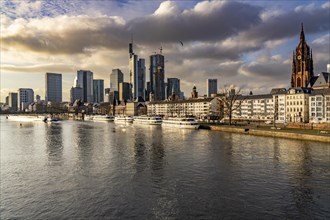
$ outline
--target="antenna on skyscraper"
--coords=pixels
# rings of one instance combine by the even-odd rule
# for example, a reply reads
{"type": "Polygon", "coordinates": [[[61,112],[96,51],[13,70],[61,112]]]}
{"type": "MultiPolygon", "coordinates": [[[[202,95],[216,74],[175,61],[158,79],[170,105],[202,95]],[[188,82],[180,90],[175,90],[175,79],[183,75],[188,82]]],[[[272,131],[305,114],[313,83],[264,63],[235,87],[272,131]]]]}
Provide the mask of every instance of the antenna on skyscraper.
{"type": "Polygon", "coordinates": [[[162,54],[162,46],[158,49],[160,50],[160,54],[162,54]]]}

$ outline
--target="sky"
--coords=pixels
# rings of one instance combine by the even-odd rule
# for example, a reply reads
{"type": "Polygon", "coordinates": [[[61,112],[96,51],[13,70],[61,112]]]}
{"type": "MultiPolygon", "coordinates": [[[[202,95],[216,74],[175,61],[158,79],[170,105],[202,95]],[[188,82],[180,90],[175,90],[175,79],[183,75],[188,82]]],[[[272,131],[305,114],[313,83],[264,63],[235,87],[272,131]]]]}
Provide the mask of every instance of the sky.
{"type": "Polygon", "coordinates": [[[109,87],[109,75],[112,69],[119,68],[124,72],[124,81],[129,82],[129,60],[128,45],[133,34],[134,51],[139,57],[146,59],[147,81],[149,77],[149,56],[159,51],[160,46],[165,57],[165,78],[176,77],[181,79],[181,88],[188,97],[195,84],[200,95],[206,94],[206,78],[218,78],[218,89],[228,85],[234,85],[241,88],[244,94],[251,91],[255,94],[269,93],[271,88],[290,87],[292,53],[298,44],[302,22],[307,42],[313,51],[314,71],[316,75],[326,70],[326,64],[330,63],[330,1],[291,1],[245,1],[136,1],[125,0],[119,1],[95,0],[91,1],[75,0],[46,0],[42,1],[22,0],[18,1],[8,0],[1,0],[1,101],[3,102],[9,92],[16,92],[18,88],[34,88],[35,94],[45,97],[45,72],[62,73],[64,102],[69,100],[69,93],[78,69],[92,70],[95,79],[104,79],[105,87],[109,87]]]}

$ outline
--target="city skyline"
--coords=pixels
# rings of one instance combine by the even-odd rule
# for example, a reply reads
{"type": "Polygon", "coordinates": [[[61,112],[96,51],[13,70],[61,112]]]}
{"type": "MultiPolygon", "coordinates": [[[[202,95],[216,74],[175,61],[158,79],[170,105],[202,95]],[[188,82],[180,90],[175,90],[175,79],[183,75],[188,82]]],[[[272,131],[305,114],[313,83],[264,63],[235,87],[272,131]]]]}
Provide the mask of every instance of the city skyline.
{"type": "Polygon", "coordinates": [[[129,83],[129,58],[127,54],[127,46],[131,39],[131,34],[134,33],[134,48],[139,57],[146,60],[162,47],[165,58],[166,78],[180,78],[182,91],[188,94],[195,83],[201,95],[206,94],[205,80],[211,78],[218,79],[218,89],[225,84],[235,84],[247,91],[252,90],[255,94],[268,93],[271,87],[290,87],[292,52],[299,41],[300,25],[303,21],[307,42],[313,50],[315,76],[326,70],[326,66],[329,62],[329,15],[330,3],[326,1],[255,2],[251,1],[212,1],[208,2],[186,1],[157,1],[153,2],[119,1],[86,1],[59,2],[41,1],[24,1],[20,2],[2,1],[1,24],[2,28],[1,67],[1,102],[11,92],[16,92],[18,88],[33,88],[34,92],[44,98],[44,73],[49,72],[57,72],[63,74],[63,100],[68,100],[72,81],[79,69],[88,69],[94,73],[94,78],[104,79],[104,88],[109,87],[109,75],[112,69],[121,69],[124,74],[124,81],[129,83]],[[87,12],[82,9],[89,5],[87,12]]]}

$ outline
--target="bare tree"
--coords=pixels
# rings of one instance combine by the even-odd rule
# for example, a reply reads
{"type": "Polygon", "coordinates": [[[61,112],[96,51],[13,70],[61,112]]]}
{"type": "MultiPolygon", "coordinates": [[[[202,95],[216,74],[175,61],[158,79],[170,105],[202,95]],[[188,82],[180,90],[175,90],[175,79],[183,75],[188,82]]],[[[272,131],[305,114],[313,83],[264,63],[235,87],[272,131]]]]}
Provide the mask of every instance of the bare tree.
{"type": "Polygon", "coordinates": [[[220,102],[220,106],[222,106],[224,115],[228,117],[229,119],[229,125],[233,124],[232,123],[232,116],[234,111],[240,108],[241,104],[243,100],[242,97],[241,90],[240,88],[236,89],[235,88],[233,85],[229,86],[225,85],[221,92],[220,96],[218,98],[220,102]]]}

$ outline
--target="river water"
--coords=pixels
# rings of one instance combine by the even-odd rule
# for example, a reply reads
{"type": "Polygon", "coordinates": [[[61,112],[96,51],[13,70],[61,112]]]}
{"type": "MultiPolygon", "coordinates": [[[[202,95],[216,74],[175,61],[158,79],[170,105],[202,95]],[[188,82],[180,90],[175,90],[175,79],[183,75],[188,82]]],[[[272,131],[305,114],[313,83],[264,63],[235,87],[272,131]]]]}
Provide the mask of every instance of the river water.
{"type": "Polygon", "coordinates": [[[122,125],[111,123],[66,121],[50,124],[36,122],[20,124],[1,118],[1,178],[0,219],[20,218],[25,219],[124,219],[293,219],[308,219],[312,218],[325,219],[330,217],[330,146],[324,143],[310,142],[276,138],[252,136],[201,130],[184,130],[152,126],[122,125]]]}

